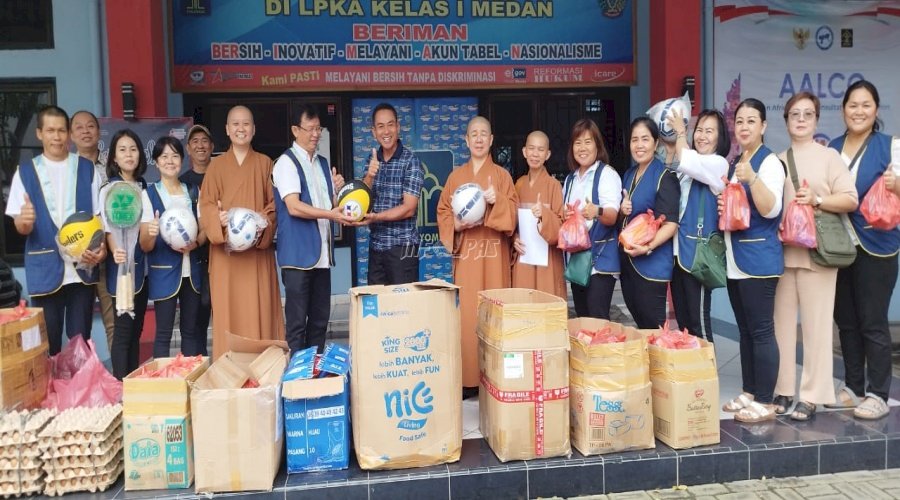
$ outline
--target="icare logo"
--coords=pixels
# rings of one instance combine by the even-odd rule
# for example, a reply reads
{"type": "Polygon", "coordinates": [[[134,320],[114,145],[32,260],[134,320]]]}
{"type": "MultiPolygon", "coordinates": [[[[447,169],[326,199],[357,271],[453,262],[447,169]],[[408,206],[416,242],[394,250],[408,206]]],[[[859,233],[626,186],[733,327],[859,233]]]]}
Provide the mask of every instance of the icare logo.
{"type": "Polygon", "coordinates": [[[433,410],[431,390],[424,381],[420,381],[411,389],[395,390],[384,393],[385,413],[388,418],[398,418],[397,429],[414,430],[422,429],[427,422],[427,417],[433,410]]]}

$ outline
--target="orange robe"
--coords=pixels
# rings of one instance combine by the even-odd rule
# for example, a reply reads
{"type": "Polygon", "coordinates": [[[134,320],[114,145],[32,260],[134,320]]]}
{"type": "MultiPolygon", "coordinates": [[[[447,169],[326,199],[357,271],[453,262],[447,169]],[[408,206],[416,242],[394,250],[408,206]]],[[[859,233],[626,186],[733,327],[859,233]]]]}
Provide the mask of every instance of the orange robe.
{"type": "Polygon", "coordinates": [[[438,205],[438,225],[441,242],[453,256],[453,282],[460,287],[461,342],[463,387],[477,387],[479,383],[477,326],[477,292],[488,289],[509,288],[511,281],[510,271],[511,255],[510,238],[516,228],[518,199],[512,180],[508,172],[488,159],[475,175],[471,161],[457,168],[450,174],[444,187],[438,205]],[[496,192],[496,203],[486,207],[483,225],[468,229],[460,233],[454,232],[454,217],[451,205],[452,195],[461,184],[475,182],[485,189],[489,186],[489,176],[496,192]]]}
{"type": "Polygon", "coordinates": [[[285,330],[276,267],[273,240],[275,233],[275,214],[272,181],[273,163],[268,156],[250,150],[242,164],[238,163],[233,151],[229,149],[226,153],[212,160],[205,176],[199,201],[200,222],[210,242],[209,273],[213,323],[213,360],[228,351],[227,332],[251,339],[285,339],[285,330]],[[238,207],[248,208],[266,216],[268,224],[255,247],[242,252],[225,253],[225,230],[219,222],[217,202],[221,202],[222,210],[238,207]]]}
{"type": "Polygon", "coordinates": [[[530,208],[537,200],[538,193],[540,193],[543,206],[539,232],[549,246],[548,264],[546,267],[520,263],[517,254],[513,251],[512,288],[529,288],[545,292],[566,299],[567,293],[564,278],[564,268],[562,251],[556,248],[559,232],[564,216],[564,205],[561,184],[547,173],[546,169],[542,168],[534,175],[534,182],[532,186],[528,175],[521,176],[515,184],[516,191],[523,208],[530,208]]]}

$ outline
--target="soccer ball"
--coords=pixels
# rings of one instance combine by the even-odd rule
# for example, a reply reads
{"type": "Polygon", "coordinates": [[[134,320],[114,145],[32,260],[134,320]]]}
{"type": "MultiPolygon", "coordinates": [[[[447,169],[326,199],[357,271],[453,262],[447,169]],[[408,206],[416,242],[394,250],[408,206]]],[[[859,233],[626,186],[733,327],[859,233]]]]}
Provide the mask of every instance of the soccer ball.
{"type": "Polygon", "coordinates": [[[255,245],[260,228],[260,218],[254,211],[244,208],[234,208],[229,211],[229,219],[227,229],[227,239],[228,247],[231,251],[240,252],[247,250],[255,245]]]}
{"type": "Polygon", "coordinates": [[[104,231],[99,218],[87,212],[76,212],[67,218],[58,233],[58,242],[73,259],[79,260],[85,250],[97,250],[103,242],[104,231]]]}
{"type": "Polygon", "coordinates": [[[691,104],[689,94],[685,92],[685,95],[679,98],[672,98],[666,99],[655,104],[647,111],[647,116],[657,124],[662,139],[667,142],[672,143],[676,141],[676,132],[668,124],[667,119],[672,110],[678,109],[684,121],[686,127],[691,116],[691,104]]]}
{"type": "Polygon", "coordinates": [[[452,210],[456,218],[462,222],[470,224],[478,222],[482,220],[486,209],[486,204],[483,191],[479,185],[474,183],[468,183],[460,186],[456,189],[452,197],[451,202],[452,210]]]}
{"type": "Polygon", "coordinates": [[[193,214],[188,208],[182,207],[168,208],[160,217],[159,222],[159,229],[162,239],[174,250],[179,251],[196,242],[198,233],[198,228],[197,221],[193,214]]]}
{"type": "Polygon", "coordinates": [[[341,207],[342,213],[356,221],[362,220],[365,216],[369,209],[371,201],[371,192],[368,186],[363,182],[358,180],[354,180],[346,184],[338,193],[338,206],[341,207]]]}

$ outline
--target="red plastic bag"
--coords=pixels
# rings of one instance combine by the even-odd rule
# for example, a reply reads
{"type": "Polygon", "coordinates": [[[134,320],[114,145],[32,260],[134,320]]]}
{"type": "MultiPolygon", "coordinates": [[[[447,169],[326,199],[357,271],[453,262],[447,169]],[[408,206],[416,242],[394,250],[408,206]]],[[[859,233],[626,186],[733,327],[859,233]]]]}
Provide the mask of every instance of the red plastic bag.
{"type": "MultiPolygon", "coordinates": [[[[784,244],[805,248],[812,249],[817,247],[816,230],[813,206],[806,204],[798,204],[796,198],[789,203],[782,222],[781,239],[784,244]]],[[[805,179],[801,187],[807,188],[808,185],[805,179]]]]}
{"type": "Polygon", "coordinates": [[[659,228],[665,220],[665,214],[654,220],[654,215],[652,210],[648,209],[646,213],[640,214],[633,218],[622,231],[619,236],[619,241],[624,247],[631,248],[646,245],[653,240],[659,228]]]}
{"type": "Polygon", "coordinates": [[[866,220],[872,227],[883,230],[892,230],[900,224],[900,199],[891,191],[887,189],[883,176],[877,179],[864,198],[860,207],[860,211],[866,220]]]}
{"type": "Polygon", "coordinates": [[[86,341],[80,335],[71,339],[60,353],[50,358],[50,378],[46,397],[42,403],[42,407],[60,410],[76,407],[95,407],[119,403],[122,399],[122,382],[115,379],[105,368],[96,355],[93,341],[86,341]]]}
{"type": "Polygon", "coordinates": [[[589,233],[586,227],[584,218],[579,210],[580,200],[576,200],[574,204],[568,205],[571,214],[563,223],[559,230],[557,247],[564,251],[572,253],[590,249],[592,245],[589,233]]]}
{"type": "Polygon", "coordinates": [[[737,231],[749,228],[750,216],[750,212],[749,203],[744,189],[739,183],[733,182],[728,182],[725,187],[722,196],[724,206],[723,211],[719,218],[719,231],[737,231]]]}
{"type": "Polygon", "coordinates": [[[577,332],[576,337],[581,343],[588,345],[615,343],[623,342],[627,339],[625,333],[621,331],[615,333],[610,326],[605,326],[597,331],[593,331],[586,329],[582,329],[577,332]]]}
{"type": "Polygon", "coordinates": [[[196,368],[203,360],[203,356],[199,355],[191,357],[186,357],[179,352],[175,359],[164,367],[153,370],[150,369],[151,365],[149,364],[142,366],[133,378],[183,378],[196,368]]]}
{"type": "Polygon", "coordinates": [[[686,328],[682,331],[676,330],[670,330],[668,324],[668,320],[660,328],[660,332],[655,335],[651,335],[648,339],[649,344],[668,349],[697,349],[701,347],[698,337],[691,335],[686,328]]]}
{"type": "Polygon", "coordinates": [[[6,313],[0,314],[0,324],[3,324],[15,321],[18,321],[27,317],[31,315],[30,314],[26,306],[26,301],[23,299],[21,299],[19,305],[12,309],[11,313],[6,313]]]}

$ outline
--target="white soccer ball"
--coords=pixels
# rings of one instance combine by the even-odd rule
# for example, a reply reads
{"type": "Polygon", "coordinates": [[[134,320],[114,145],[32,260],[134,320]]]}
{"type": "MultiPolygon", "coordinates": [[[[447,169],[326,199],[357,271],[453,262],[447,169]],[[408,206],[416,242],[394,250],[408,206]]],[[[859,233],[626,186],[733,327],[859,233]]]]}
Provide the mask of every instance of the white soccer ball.
{"type": "Polygon", "coordinates": [[[257,235],[259,231],[259,220],[257,214],[251,210],[244,208],[233,208],[230,212],[230,216],[227,229],[227,240],[230,250],[236,252],[244,251],[254,246],[257,241],[257,235]]]}
{"type": "Polygon", "coordinates": [[[690,120],[692,108],[688,92],[683,97],[666,99],[655,104],[646,112],[647,116],[656,123],[659,129],[660,135],[663,140],[667,142],[672,143],[676,141],[676,132],[668,124],[667,120],[670,113],[674,110],[678,110],[683,118],[686,127],[690,120]]]}
{"type": "Polygon", "coordinates": [[[174,207],[164,211],[159,220],[159,231],[162,238],[172,249],[179,251],[188,246],[196,242],[198,234],[198,226],[197,221],[190,209],[182,207],[174,207]]]}
{"type": "Polygon", "coordinates": [[[456,189],[452,197],[451,202],[453,212],[456,218],[462,222],[470,224],[479,222],[483,219],[486,207],[483,191],[479,185],[474,183],[468,183],[460,186],[456,189]]]}

